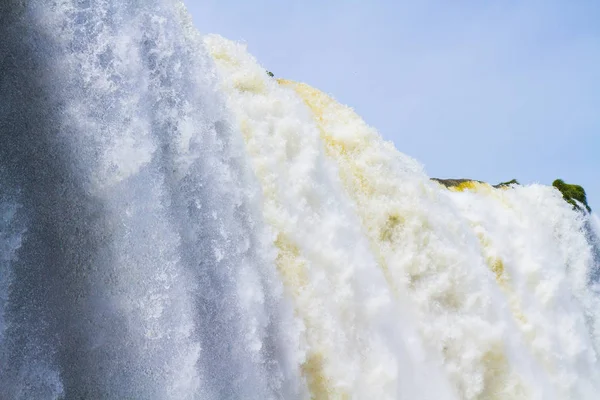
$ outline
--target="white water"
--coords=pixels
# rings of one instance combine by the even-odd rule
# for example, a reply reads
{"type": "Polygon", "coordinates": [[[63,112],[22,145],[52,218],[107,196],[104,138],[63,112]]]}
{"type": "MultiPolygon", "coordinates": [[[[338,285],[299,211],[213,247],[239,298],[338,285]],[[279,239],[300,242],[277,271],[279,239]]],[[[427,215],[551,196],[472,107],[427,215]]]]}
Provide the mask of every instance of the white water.
{"type": "Polygon", "coordinates": [[[451,191],[430,180],[417,162],[398,152],[349,109],[306,85],[271,78],[240,44],[196,33],[182,4],[170,0],[85,2],[75,0],[14,2],[0,4],[0,105],[0,399],[595,399],[600,391],[599,330],[600,223],[597,217],[574,211],[553,188],[537,185],[496,189],[481,183],[451,191]]]}

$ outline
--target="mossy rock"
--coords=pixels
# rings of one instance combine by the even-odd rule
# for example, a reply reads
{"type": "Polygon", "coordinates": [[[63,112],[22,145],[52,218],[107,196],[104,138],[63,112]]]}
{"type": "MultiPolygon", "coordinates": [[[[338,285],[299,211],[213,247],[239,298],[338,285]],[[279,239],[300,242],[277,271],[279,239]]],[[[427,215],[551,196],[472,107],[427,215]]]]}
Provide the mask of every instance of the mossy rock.
{"type": "Polygon", "coordinates": [[[569,184],[565,183],[562,179],[557,179],[551,184],[560,191],[563,196],[564,200],[571,204],[577,210],[581,210],[581,205],[583,205],[588,212],[591,212],[591,209],[588,204],[586,194],[584,189],[581,185],[569,184]]]}
{"type": "Polygon", "coordinates": [[[505,189],[509,188],[514,185],[520,185],[519,181],[513,179],[507,182],[501,182],[496,185],[490,185],[489,183],[472,179],[447,179],[431,178],[432,181],[435,181],[441,185],[443,185],[447,188],[454,191],[461,191],[468,189],[475,189],[478,184],[488,185],[494,188],[499,189],[505,189]]]}
{"type": "MultiPolygon", "coordinates": [[[[565,201],[572,205],[575,210],[582,210],[582,206],[590,213],[591,209],[588,204],[585,191],[582,186],[573,184],[566,184],[562,179],[557,179],[551,184],[561,192],[565,201]]],[[[449,189],[458,190],[468,188],[471,183],[487,184],[484,182],[471,179],[448,179],[430,178],[433,180],[449,189]]],[[[513,185],[521,185],[516,179],[512,179],[512,180],[494,185],[492,186],[498,189],[507,188],[513,185]]]]}
{"type": "Polygon", "coordinates": [[[520,185],[520,184],[516,179],[512,179],[512,180],[506,182],[502,182],[496,185],[493,186],[496,188],[502,188],[509,187],[513,185],[520,185]]]}
{"type": "Polygon", "coordinates": [[[466,183],[472,182],[483,183],[485,183],[484,182],[471,179],[446,179],[432,178],[430,179],[439,183],[447,188],[451,188],[458,187],[466,183]]]}

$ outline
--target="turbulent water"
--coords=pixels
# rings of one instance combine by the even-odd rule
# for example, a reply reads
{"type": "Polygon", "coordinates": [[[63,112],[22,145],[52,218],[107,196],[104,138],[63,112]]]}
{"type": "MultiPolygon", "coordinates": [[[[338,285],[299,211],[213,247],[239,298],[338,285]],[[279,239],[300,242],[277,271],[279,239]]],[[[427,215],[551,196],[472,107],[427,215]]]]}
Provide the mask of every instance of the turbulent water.
{"type": "Polygon", "coordinates": [[[554,188],[538,185],[496,188],[473,181],[450,190],[430,179],[416,161],[400,153],[350,109],[307,85],[271,78],[241,44],[197,33],[182,5],[175,1],[6,0],[0,4],[0,375],[0,399],[134,400],[277,399],[597,399],[600,388],[600,220],[594,215],[574,210],[554,188]]]}

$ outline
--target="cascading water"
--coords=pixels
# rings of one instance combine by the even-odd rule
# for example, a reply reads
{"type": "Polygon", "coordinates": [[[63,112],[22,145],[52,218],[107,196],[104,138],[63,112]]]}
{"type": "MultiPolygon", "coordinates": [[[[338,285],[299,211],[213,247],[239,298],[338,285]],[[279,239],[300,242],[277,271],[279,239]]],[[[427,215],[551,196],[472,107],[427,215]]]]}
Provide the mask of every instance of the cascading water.
{"type": "Polygon", "coordinates": [[[276,277],[271,250],[261,221],[258,191],[245,164],[242,142],[214,88],[216,72],[178,5],[163,1],[135,2],[106,1],[102,2],[61,1],[53,5],[33,1],[13,4],[3,15],[2,88],[1,118],[3,183],[3,294],[0,388],[2,399],[66,398],[71,399],[142,399],[249,398],[294,397],[301,389],[296,359],[302,350],[289,344],[299,340],[293,315],[276,277]]]}
{"type": "Polygon", "coordinates": [[[0,399],[453,399],[595,399],[600,391],[600,288],[600,223],[595,215],[573,210],[556,189],[538,185],[496,188],[471,181],[449,190],[428,178],[418,163],[399,153],[349,109],[309,86],[271,78],[242,46],[216,36],[199,36],[180,2],[169,0],[128,1],[8,0],[0,4],[0,242],[0,399]]]}

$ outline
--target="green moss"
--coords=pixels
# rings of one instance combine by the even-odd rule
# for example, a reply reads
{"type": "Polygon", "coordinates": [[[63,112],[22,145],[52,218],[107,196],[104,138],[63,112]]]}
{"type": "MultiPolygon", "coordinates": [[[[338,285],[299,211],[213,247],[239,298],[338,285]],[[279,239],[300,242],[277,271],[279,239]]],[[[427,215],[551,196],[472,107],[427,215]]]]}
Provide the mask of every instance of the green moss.
{"type": "Polygon", "coordinates": [[[270,71],[265,71],[267,72],[267,75],[271,76],[269,77],[274,77],[274,74],[270,71]]]}
{"type": "Polygon", "coordinates": [[[563,196],[564,200],[573,205],[574,209],[580,210],[581,208],[580,203],[584,206],[588,212],[591,212],[591,209],[588,204],[585,191],[582,186],[573,184],[566,184],[562,179],[557,179],[551,184],[560,191],[563,196]]]}
{"type": "Polygon", "coordinates": [[[501,188],[508,187],[512,185],[520,185],[520,184],[516,179],[512,179],[512,180],[506,182],[502,182],[496,185],[493,186],[496,188],[501,188]]]}
{"type": "Polygon", "coordinates": [[[480,181],[469,179],[447,179],[431,178],[431,180],[435,181],[444,186],[448,188],[460,187],[462,185],[467,184],[472,182],[483,183],[485,183],[480,181]]]}

